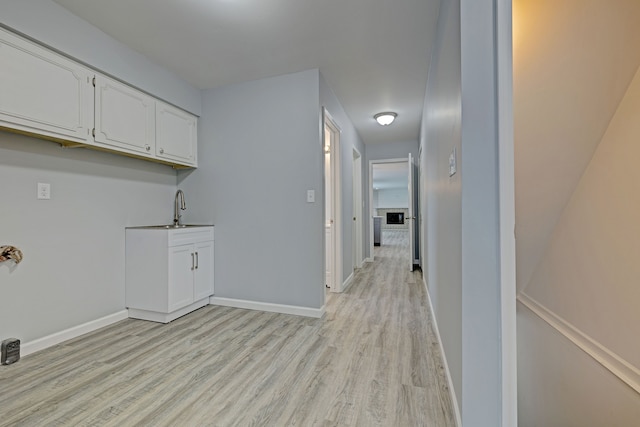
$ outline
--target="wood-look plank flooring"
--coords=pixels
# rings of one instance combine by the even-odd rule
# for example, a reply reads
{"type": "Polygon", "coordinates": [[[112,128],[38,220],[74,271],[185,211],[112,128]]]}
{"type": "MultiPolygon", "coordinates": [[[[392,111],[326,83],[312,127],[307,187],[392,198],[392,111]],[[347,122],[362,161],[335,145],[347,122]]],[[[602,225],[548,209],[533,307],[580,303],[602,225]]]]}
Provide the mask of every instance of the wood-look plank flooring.
{"type": "Polygon", "coordinates": [[[353,285],[343,294],[327,294],[325,318],[316,319],[215,306],[208,306],[165,325],[129,319],[25,357],[14,365],[0,366],[0,426],[437,426],[454,426],[453,413],[446,379],[420,273],[408,271],[407,231],[384,231],[383,246],[375,248],[376,261],[356,271],[353,285]]]}

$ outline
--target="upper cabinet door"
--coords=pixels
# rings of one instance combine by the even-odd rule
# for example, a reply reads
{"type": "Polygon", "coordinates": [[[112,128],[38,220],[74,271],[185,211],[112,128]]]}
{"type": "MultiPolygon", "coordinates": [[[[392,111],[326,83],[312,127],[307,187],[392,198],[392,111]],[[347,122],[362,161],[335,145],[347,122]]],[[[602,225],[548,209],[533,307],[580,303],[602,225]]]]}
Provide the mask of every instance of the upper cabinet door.
{"type": "Polygon", "coordinates": [[[197,166],[197,117],[186,112],[163,102],[158,101],[156,105],[156,157],[187,165],[193,166],[197,166]]]}
{"type": "Polygon", "coordinates": [[[100,145],[117,148],[121,151],[127,151],[152,157],[155,153],[155,99],[143,93],[121,83],[103,76],[96,75],[95,86],[95,142],[100,145]]]}
{"type": "Polygon", "coordinates": [[[93,88],[91,84],[92,73],[86,68],[60,55],[6,31],[0,28],[0,126],[25,132],[42,135],[49,138],[80,142],[86,142],[89,137],[89,131],[93,124],[92,110],[93,88]]]}

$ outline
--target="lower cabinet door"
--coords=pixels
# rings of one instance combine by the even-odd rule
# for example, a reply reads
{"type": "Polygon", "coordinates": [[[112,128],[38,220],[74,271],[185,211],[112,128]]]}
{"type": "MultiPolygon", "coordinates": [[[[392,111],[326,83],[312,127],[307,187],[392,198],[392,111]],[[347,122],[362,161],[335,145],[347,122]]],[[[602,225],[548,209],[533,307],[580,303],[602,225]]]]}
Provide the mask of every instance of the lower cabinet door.
{"type": "Polygon", "coordinates": [[[193,282],[195,267],[195,253],[193,245],[183,245],[169,248],[169,262],[168,312],[174,311],[190,304],[194,301],[193,282]]]}
{"type": "Polygon", "coordinates": [[[196,265],[194,287],[194,301],[196,301],[207,297],[213,295],[214,289],[214,241],[207,241],[203,242],[195,243],[196,265]]]}

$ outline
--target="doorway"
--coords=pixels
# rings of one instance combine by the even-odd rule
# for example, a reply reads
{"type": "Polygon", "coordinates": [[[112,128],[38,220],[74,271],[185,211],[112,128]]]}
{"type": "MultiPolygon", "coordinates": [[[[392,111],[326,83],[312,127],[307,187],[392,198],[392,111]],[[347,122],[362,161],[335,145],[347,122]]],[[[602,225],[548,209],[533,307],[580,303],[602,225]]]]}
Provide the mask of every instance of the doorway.
{"type": "Polygon", "coordinates": [[[323,141],[324,163],[324,216],[325,238],[325,285],[332,292],[342,292],[342,223],[340,214],[342,210],[341,201],[341,160],[340,129],[325,108],[323,112],[323,141]]]}
{"type": "Polygon", "coordinates": [[[384,238],[385,234],[389,235],[404,234],[407,244],[406,263],[409,271],[413,271],[415,262],[415,211],[413,173],[413,160],[411,155],[407,158],[376,160],[370,161],[369,172],[370,228],[369,232],[370,250],[370,260],[374,260],[374,246],[384,245],[384,238]]]}

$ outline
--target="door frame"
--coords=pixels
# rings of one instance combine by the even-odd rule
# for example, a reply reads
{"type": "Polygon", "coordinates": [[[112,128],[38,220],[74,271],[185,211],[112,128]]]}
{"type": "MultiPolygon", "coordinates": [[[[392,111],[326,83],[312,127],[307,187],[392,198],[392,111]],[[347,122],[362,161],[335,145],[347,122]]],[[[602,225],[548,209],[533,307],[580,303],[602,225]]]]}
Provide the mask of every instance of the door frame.
{"type": "Polygon", "coordinates": [[[374,214],[373,209],[373,164],[396,163],[406,163],[408,166],[408,157],[403,158],[395,158],[387,159],[369,160],[369,178],[368,182],[369,192],[369,201],[368,205],[369,223],[369,256],[368,261],[373,262],[374,260],[374,237],[373,239],[374,231],[374,224],[373,218],[374,214]]]}
{"type": "MultiPolygon", "coordinates": [[[[343,288],[343,270],[342,247],[343,242],[342,229],[342,214],[341,161],[341,130],[325,106],[322,110],[322,152],[324,153],[325,136],[324,138],[325,128],[331,132],[330,156],[330,172],[331,198],[332,204],[331,208],[333,220],[333,226],[330,251],[332,259],[332,269],[331,274],[333,282],[330,286],[330,292],[342,292],[343,288]]],[[[326,190],[323,185],[323,203],[326,203],[326,190]]],[[[323,231],[327,220],[323,212],[323,231]]],[[[323,174],[325,167],[323,161],[323,174]]]]}
{"type": "Polygon", "coordinates": [[[413,273],[415,262],[415,251],[416,241],[415,236],[416,228],[415,195],[415,191],[414,162],[412,154],[409,153],[407,162],[408,168],[408,217],[409,225],[408,223],[409,245],[409,271],[413,273]]]}
{"type": "Polygon", "coordinates": [[[359,151],[353,147],[353,166],[352,171],[353,193],[353,206],[352,257],[353,269],[361,268],[364,261],[363,252],[363,207],[362,174],[362,157],[359,151]]]}

